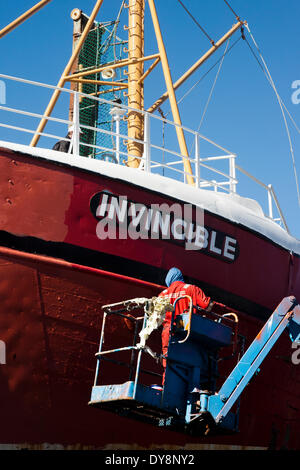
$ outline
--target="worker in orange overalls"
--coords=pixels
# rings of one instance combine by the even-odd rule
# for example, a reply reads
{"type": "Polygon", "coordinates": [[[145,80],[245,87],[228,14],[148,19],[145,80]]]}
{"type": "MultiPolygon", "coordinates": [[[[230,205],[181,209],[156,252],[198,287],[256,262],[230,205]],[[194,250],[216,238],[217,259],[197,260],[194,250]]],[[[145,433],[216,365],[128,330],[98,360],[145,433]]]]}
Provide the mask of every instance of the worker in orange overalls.
{"type": "MultiPolygon", "coordinates": [[[[191,297],[193,305],[196,305],[204,309],[211,310],[213,303],[209,297],[206,297],[203,291],[195,285],[185,284],[181,271],[177,268],[173,267],[168,272],[165,281],[168,288],[161,292],[160,296],[168,297],[171,304],[173,305],[176,299],[182,296],[187,295],[191,297]]],[[[168,351],[169,337],[172,318],[172,312],[167,312],[162,325],[163,326],[162,335],[162,350],[163,356],[166,356],[168,351]]],[[[189,308],[189,298],[185,298],[176,303],[175,318],[189,308]]],[[[166,363],[166,359],[163,359],[163,363],[164,370],[162,384],[164,386],[166,363]]]]}

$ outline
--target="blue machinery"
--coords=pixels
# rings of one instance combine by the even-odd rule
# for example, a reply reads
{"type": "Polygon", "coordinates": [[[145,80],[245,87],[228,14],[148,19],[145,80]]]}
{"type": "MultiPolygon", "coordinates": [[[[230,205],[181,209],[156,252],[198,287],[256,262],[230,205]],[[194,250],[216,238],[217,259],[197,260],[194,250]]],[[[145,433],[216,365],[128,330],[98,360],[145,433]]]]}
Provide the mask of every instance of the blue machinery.
{"type": "Polygon", "coordinates": [[[237,404],[239,397],[283,331],[287,328],[292,342],[300,338],[300,306],[294,297],[286,297],[281,302],[241,358],[218,391],[216,385],[218,354],[221,348],[229,347],[237,338],[236,319],[203,311],[194,314],[198,308],[190,304],[189,312],[176,317],[176,321],[172,321],[164,385],[162,389],[141,383],[140,378],[141,373],[159,375],[150,371],[143,370],[141,366],[142,355],[146,356],[157,363],[163,357],[153,352],[148,345],[140,346],[137,342],[139,331],[147,325],[149,299],[135,299],[102,307],[104,312],[99,350],[96,354],[97,364],[94,384],[89,405],[94,406],[160,426],[185,432],[195,435],[237,431],[239,408],[237,404]],[[116,349],[103,350],[106,321],[110,317],[132,323],[133,345],[116,349]],[[125,365],[129,371],[129,380],[119,384],[98,385],[99,381],[102,377],[100,372],[103,362],[119,365],[125,365]],[[127,363],[107,357],[130,353],[130,359],[127,363]],[[142,311],[142,315],[136,316],[130,314],[142,311]]]}

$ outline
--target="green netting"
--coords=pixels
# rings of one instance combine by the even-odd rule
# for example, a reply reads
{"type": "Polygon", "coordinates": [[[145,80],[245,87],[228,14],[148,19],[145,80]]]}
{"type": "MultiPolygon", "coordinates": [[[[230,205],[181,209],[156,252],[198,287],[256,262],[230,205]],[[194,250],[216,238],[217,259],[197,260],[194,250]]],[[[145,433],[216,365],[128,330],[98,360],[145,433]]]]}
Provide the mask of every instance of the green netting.
{"type": "MultiPolygon", "coordinates": [[[[95,27],[88,35],[79,55],[78,66],[78,70],[84,69],[98,67],[109,62],[113,62],[123,58],[123,52],[124,42],[119,40],[116,36],[116,24],[112,22],[109,26],[98,23],[95,27]]],[[[110,114],[111,105],[88,98],[82,98],[80,102],[79,114],[80,124],[110,131],[114,130],[114,123],[110,114]]],[[[113,160],[113,155],[111,151],[115,148],[115,138],[109,135],[82,128],[83,132],[80,140],[84,143],[101,147],[101,149],[96,149],[90,146],[80,145],[80,155],[95,158],[109,160],[113,160]]],[[[81,89],[82,92],[88,94],[96,93],[108,88],[104,86],[84,83],[81,89]]],[[[128,104],[121,91],[115,91],[114,93],[110,92],[98,96],[110,101],[121,99],[123,104],[128,104]]],[[[89,79],[103,80],[100,74],[95,74],[83,77],[89,79]]],[[[122,79],[121,69],[115,69],[116,74],[114,81],[122,79]]],[[[125,122],[121,121],[120,129],[120,133],[126,134],[125,122]]],[[[120,151],[126,151],[122,139],[120,142],[120,151]]]]}

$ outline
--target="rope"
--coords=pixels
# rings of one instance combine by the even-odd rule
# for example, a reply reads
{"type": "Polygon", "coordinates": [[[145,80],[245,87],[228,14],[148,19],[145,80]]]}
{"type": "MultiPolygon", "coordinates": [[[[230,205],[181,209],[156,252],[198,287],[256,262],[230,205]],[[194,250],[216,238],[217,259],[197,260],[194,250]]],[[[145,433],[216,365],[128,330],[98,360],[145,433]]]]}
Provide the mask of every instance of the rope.
{"type": "Polygon", "coordinates": [[[195,18],[191,13],[186,7],[181,0],[177,0],[192,19],[195,23],[206,36],[208,38],[212,45],[214,45],[215,44],[213,40],[195,18]]]}
{"type": "MultiPolygon", "coordinates": [[[[282,114],[288,138],[294,173],[297,191],[298,203],[300,208],[300,193],[298,177],[296,167],[295,160],[294,151],[290,134],[289,128],[287,122],[285,113],[283,108],[287,109],[286,108],[277,90],[268,68],[260,50],[247,24],[246,26],[251,38],[258,52],[262,62],[262,65],[260,62],[252,48],[247,39],[246,38],[246,42],[259,65],[262,69],[267,79],[274,91],[276,95],[282,114]]],[[[299,133],[299,128],[294,123],[298,131],[299,133]]],[[[291,118],[293,123],[295,121],[291,118]]],[[[288,113],[290,117],[290,113],[288,113]]]]}

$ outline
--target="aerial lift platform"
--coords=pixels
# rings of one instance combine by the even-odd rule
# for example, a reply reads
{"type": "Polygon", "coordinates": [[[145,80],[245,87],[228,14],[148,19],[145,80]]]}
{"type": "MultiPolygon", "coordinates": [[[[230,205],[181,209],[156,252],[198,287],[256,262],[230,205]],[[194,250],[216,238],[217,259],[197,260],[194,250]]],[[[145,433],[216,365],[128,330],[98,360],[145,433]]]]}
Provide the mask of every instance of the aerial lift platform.
{"type": "Polygon", "coordinates": [[[228,433],[238,431],[239,408],[238,403],[241,393],[259,369],[261,364],[286,328],[293,343],[300,340],[300,306],[294,296],[290,296],[283,299],[245,352],[240,350],[237,363],[220,388],[216,390],[217,365],[219,352],[224,348],[232,347],[236,349],[238,341],[238,319],[235,313],[219,314],[205,311],[193,305],[190,297],[190,309],[174,319],[175,307],[181,298],[177,299],[173,306],[166,305],[158,307],[156,303],[159,298],[145,299],[133,299],[103,307],[104,311],[99,350],[96,354],[97,362],[94,384],[89,405],[97,407],[159,426],[195,435],[228,433]],[[140,379],[141,372],[152,373],[141,369],[142,356],[146,355],[156,362],[161,361],[163,357],[151,349],[146,343],[152,331],[162,323],[165,311],[173,310],[168,351],[166,361],[164,387],[145,385],[140,379]],[[133,345],[114,349],[104,350],[104,338],[107,319],[112,316],[133,324],[133,345]],[[107,360],[114,364],[127,366],[129,370],[128,380],[122,383],[101,385],[101,367],[107,360]],[[114,360],[113,355],[130,352],[130,363],[114,360]],[[143,312],[140,316],[133,315],[136,312],[143,312]]]}

